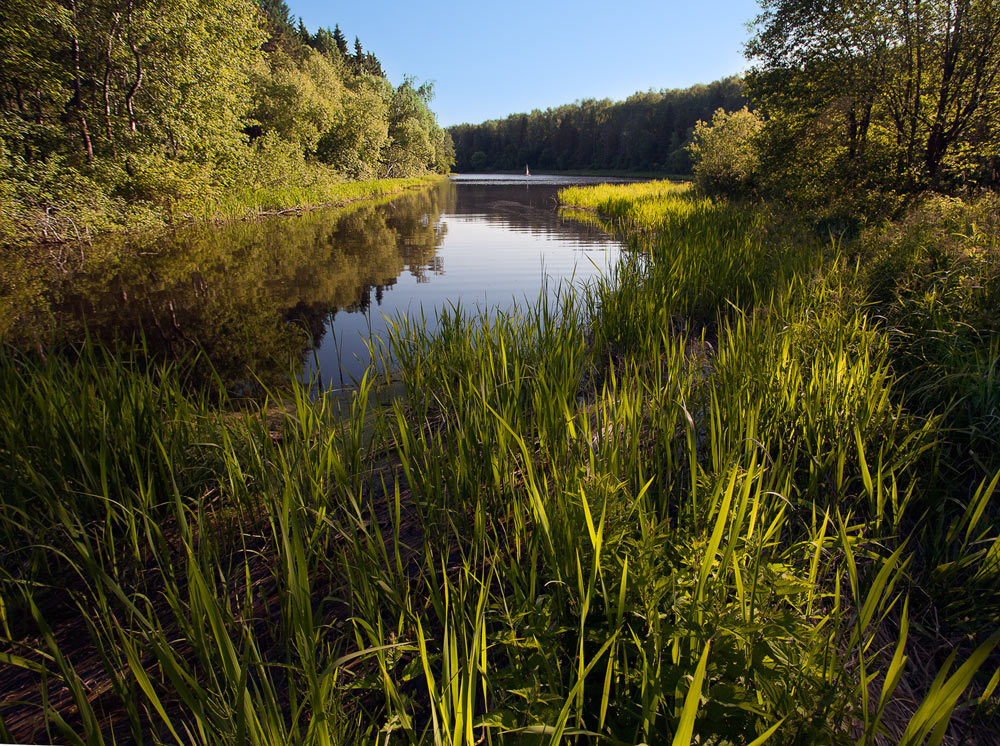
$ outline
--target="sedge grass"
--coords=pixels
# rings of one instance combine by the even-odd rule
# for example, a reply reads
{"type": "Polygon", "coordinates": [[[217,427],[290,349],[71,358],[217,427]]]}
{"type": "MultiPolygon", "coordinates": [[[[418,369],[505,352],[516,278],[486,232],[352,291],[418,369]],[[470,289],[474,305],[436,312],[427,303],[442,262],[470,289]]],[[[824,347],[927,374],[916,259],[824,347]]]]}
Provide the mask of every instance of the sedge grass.
{"type": "Polygon", "coordinates": [[[974,632],[974,643],[916,666],[924,578],[981,574],[977,593],[989,600],[996,539],[993,473],[949,518],[948,532],[936,545],[914,528],[935,515],[933,465],[941,449],[940,419],[908,411],[892,366],[891,337],[851,299],[857,275],[828,245],[771,242],[761,216],[706,202],[675,186],[632,185],[571,193],[573,201],[616,217],[635,247],[610,276],[586,288],[567,288],[504,314],[443,310],[432,331],[424,319],[397,318],[378,358],[398,365],[369,370],[345,408],[310,394],[310,384],[293,379],[276,416],[268,401],[229,415],[224,390],[203,396],[184,391],[178,369],[153,368],[88,347],[73,361],[5,353],[0,363],[0,466],[4,480],[1,672],[13,693],[0,707],[5,730],[23,739],[83,742],[541,744],[574,743],[940,743],[956,713],[965,721],[982,711],[996,685],[988,619],[974,632]],[[406,392],[383,407],[377,391],[395,375],[406,392]]]}
{"type": "Polygon", "coordinates": [[[233,221],[268,214],[330,206],[343,206],[360,200],[375,200],[407,190],[425,187],[444,177],[434,176],[348,181],[317,172],[310,183],[285,183],[242,186],[217,192],[197,202],[174,208],[176,212],[196,221],[233,221]]]}

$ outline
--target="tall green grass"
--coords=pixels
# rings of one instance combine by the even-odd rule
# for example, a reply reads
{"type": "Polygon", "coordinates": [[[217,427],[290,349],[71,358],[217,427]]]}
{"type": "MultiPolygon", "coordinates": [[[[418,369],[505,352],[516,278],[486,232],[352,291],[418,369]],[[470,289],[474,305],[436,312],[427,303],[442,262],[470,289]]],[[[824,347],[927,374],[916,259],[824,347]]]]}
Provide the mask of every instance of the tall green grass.
{"type": "MultiPolygon", "coordinates": [[[[0,361],[0,478],[4,483],[2,583],[4,738],[77,742],[542,744],[619,743],[942,743],[951,722],[971,723],[989,713],[997,639],[987,618],[949,652],[922,659],[929,615],[923,582],[934,573],[954,578],[980,572],[979,593],[989,596],[996,545],[993,473],[954,511],[935,512],[931,477],[943,437],[939,417],[907,409],[885,329],[857,303],[858,270],[827,243],[777,239],[763,217],[699,200],[673,187],[633,185],[611,192],[618,228],[632,233],[633,248],[612,275],[588,287],[565,287],[504,314],[444,309],[433,333],[424,319],[397,319],[380,353],[399,367],[373,366],[345,408],[313,395],[307,381],[255,405],[184,392],[182,368],[156,368],[87,347],[73,362],[5,353],[0,361]],[[913,528],[932,515],[946,522],[938,546],[913,528]],[[379,392],[398,377],[405,393],[384,405],[379,392]]],[[[609,194],[598,188],[572,198],[584,206],[609,194]]]]}
{"type": "Polygon", "coordinates": [[[359,200],[373,200],[408,190],[427,186],[441,180],[442,176],[413,177],[390,179],[374,179],[358,181],[346,181],[319,170],[302,183],[255,184],[226,190],[218,190],[208,198],[185,204],[173,211],[196,221],[233,221],[278,212],[285,212],[327,206],[343,206],[359,200]]]}

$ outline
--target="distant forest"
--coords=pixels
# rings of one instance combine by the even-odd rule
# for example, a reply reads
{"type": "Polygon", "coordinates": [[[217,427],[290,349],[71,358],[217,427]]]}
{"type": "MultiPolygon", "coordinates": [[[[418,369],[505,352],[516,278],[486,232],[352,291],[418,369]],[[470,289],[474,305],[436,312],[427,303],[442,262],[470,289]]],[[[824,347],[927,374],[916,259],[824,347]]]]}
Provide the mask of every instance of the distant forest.
{"type": "Polygon", "coordinates": [[[463,124],[448,128],[455,145],[456,172],[521,170],[526,165],[534,169],[652,171],[686,174],[691,173],[691,161],[686,148],[698,120],[710,121],[716,109],[737,110],[747,105],[742,81],[734,76],[706,85],[697,85],[686,89],[639,92],[620,102],[588,99],[575,103],[489,121],[477,125],[463,124]]]}

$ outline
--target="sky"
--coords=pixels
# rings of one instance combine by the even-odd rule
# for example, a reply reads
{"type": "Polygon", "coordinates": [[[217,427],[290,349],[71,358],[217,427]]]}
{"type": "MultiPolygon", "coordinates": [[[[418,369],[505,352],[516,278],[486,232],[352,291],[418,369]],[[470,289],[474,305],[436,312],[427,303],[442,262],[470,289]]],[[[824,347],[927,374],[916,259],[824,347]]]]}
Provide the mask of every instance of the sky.
{"type": "Polygon", "coordinates": [[[620,100],[637,91],[683,88],[741,72],[747,67],[741,48],[748,37],[747,24],[758,12],[757,0],[575,0],[435,1],[365,0],[343,3],[320,0],[286,0],[293,14],[301,17],[310,31],[339,24],[352,48],[357,35],[366,51],[377,54],[390,81],[398,85],[406,75],[435,83],[432,107],[441,126],[478,122],[556,106],[587,98],[620,100]]]}

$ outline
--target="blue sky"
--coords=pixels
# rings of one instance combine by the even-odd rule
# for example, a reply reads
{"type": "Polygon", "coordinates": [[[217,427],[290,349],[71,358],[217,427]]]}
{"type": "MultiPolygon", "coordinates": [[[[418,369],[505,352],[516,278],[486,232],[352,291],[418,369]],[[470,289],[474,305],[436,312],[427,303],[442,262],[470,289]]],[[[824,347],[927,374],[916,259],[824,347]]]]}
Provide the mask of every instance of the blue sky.
{"type": "Polygon", "coordinates": [[[685,87],[741,72],[746,66],[741,49],[748,36],[746,25],[758,12],[757,0],[621,0],[554,2],[539,0],[407,2],[392,0],[340,3],[317,0],[287,0],[293,14],[301,16],[310,30],[339,23],[352,46],[355,36],[380,58],[390,80],[398,84],[405,75],[436,82],[433,107],[442,126],[502,117],[508,114],[569,103],[582,98],[623,98],[639,90],[685,87]]]}

